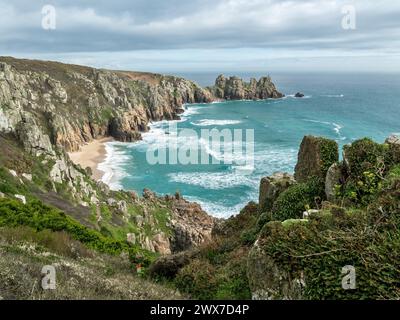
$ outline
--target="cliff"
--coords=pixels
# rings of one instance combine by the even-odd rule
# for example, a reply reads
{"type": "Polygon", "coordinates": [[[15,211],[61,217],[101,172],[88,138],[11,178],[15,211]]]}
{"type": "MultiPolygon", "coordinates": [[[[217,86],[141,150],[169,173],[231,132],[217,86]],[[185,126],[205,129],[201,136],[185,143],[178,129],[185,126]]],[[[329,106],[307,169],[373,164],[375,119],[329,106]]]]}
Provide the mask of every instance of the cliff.
{"type": "Polygon", "coordinates": [[[86,170],[72,163],[66,151],[76,151],[85,143],[97,138],[111,136],[120,141],[134,141],[141,138],[141,132],[148,130],[148,123],[152,121],[178,119],[184,103],[209,102],[215,99],[210,92],[187,80],[175,77],[146,73],[100,70],[87,67],[51,62],[15,59],[8,57],[0,57],[0,143],[3,153],[0,157],[1,180],[0,197],[40,200],[45,204],[58,208],[85,226],[113,239],[128,243],[139,251],[166,254],[196,246],[209,239],[214,220],[197,205],[173,197],[161,198],[147,190],[142,197],[130,192],[113,192],[101,183],[93,181],[86,170]],[[10,190],[9,185],[15,186],[10,190]]]}
{"type": "Polygon", "coordinates": [[[203,89],[193,82],[177,77],[146,73],[103,70],[80,66],[49,62],[16,59],[8,57],[0,57],[0,131],[17,132],[27,149],[34,148],[38,153],[51,152],[51,144],[68,151],[77,151],[82,144],[95,138],[111,136],[120,141],[133,141],[141,139],[141,132],[148,131],[148,123],[152,121],[179,119],[179,115],[183,112],[182,106],[186,103],[198,103],[209,102],[219,99],[262,99],[282,97],[269,77],[265,77],[256,82],[253,78],[249,84],[236,77],[226,78],[219,76],[214,87],[203,89]],[[46,132],[45,136],[39,133],[38,129],[46,132]]]}
{"type": "Polygon", "coordinates": [[[146,131],[149,121],[179,119],[183,103],[209,102],[213,100],[212,95],[192,82],[181,78],[144,73],[100,70],[86,67],[58,63],[15,59],[2,57],[0,61],[0,100],[2,105],[0,119],[1,130],[18,132],[22,139],[27,128],[18,128],[23,122],[25,127],[45,129],[48,138],[30,139],[27,147],[48,152],[51,144],[69,151],[75,151],[84,143],[98,137],[111,136],[120,141],[132,141],[140,139],[140,132],[146,131]]]}

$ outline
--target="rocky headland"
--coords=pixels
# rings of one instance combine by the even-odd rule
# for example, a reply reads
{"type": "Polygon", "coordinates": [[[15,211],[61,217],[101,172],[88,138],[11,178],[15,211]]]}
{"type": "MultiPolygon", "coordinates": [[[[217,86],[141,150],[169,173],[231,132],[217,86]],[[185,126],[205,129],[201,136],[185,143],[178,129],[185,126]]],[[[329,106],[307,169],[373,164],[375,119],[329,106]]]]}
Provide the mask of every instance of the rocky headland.
{"type": "Polygon", "coordinates": [[[400,143],[397,137],[391,137],[381,144],[368,139],[360,139],[343,148],[341,161],[337,142],[320,137],[306,136],[301,143],[294,175],[279,172],[260,181],[259,203],[251,202],[237,215],[225,220],[219,220],[210,216],[197,204],[186,201],[179,193],[162,197],[147,189],[140,195],[130,191],[111,191],[106,184],[93,180],[91,170],[72,162],[67,152],[79,151],[82,146],[95,139],[106,138],[129,142],[139,140],[151,121],[179,119],[184,103],[199,103],[219,100],[279,98],[283,96],[268,77],[246,82],[236,77],[219,76],[214,86],[203,89],[193,82],[177,77],[145,73],[103,70],[67,64],[0,57],[0,64],[0,267],[0,298],[25,298],[28,286],[31,298],[137,298],[258,299],[400,299],[399,279],[400,244],[398,231],[400,227],[400,143]],[[56,263],[62,273],[73,280],[63,283],[63,290],[52,293],[42,292],[37,281],[39,264],[56,263]],[[357,269],[357,290],[342,290],[342,268],[349,265],[357,269]],[[184,296],[152,282],[161,280],[178,289],[184,296]]]}
{"type": "MultiPolygon", "coordinates": [[[[202,88],[194,82],[177,77],[146,73],[105,70],[54,62],[18,59],[7,57],[0,57],[0,131],[3,137],[2,145],[15,143],[22,148],[17,152],[40,159],[40,165],[46,167],[43,173],[47,174],[45,190],[37,190],[38,197],[43,201],[61,209],[75,205],[95,211],[95,223],[89,223],[90,227],[106,228],[102,211],[120,212],[122,219],[109,219],[110,229],[120,225],[143,228],[147,225],[150,232],[125,232],[130,242],[146,250],[164,254],[190,248],[209,239],[215,219],[211,218],[196,204],[189,203],[180,197],[160,200],[148,190],[140,200],[132,200],[132,196],[116,196],[104,185],[91,179],[94,169],[92,161],[79,161],[79,153],[73,155],[74,161],[84,164],[84,168],[72,162],[67,153],[80,151],[83,145],[92,150],[87,144],[95,140],[110,138],[120,141],[129,142],[141,139],[141,133],[148,131],[148,124],[154,121],[179,119],[185,103],[202,103],[225,99],[259,99],[274,98],[282,96],[276,89],[270,78],[263,78],[258,81],[247,84],[234,76],[222,82],[223,76],[219,76],[214,87],[202,88]],[[166,206],[168,213],[160,227],[149,212],[166,206]],[[142,218],[137,217],[131,222],[133,207],[140,207],[142,218]],[[56,196],[62,191],[68,195],[68,199],[56,196]],[[147,204],[154,207],[146,211],[147,204]],[[52,196],[42,194],[50,191],[52,196]],[[222,88],[225,93],[220,95],[222,88]]],[[[17,179],[24,174],[29,176],[32,183],[37,179],[34,175],[5,159],[7,172],[11,169],[17,179]]],[[[86,214],[76,215],[80,220],[87,220],[86,214]]],[[[94,171],[97,178],[99,173],[94,171]]]]}

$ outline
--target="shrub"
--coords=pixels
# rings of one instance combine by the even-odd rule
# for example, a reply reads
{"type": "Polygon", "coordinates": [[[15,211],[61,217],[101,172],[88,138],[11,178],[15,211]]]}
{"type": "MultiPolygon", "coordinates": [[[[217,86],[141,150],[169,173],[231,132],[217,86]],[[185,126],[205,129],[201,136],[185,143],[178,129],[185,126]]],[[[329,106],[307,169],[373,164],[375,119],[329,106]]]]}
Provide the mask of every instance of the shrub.
{"type": "Polygon", "coordinates": [[[343,198],[349,200],[358,205],[366,206],[373,201],[382,189],[383,183],[385,176],[393,164],[393,160],[389,152],[389,145],[385,144],[378,144],[367,138],[356,141],[352,144],[344,147],[345,162],[347,167],[348,177],[344,185],[338,188],[338,195],[343,198]]]}
{"type": "Polygon", "coordinates": [[[369,171],[383,176],[386,169],[385,164],[385,158],[387,155],[388,145],[384,144],[379,144],[375,142],[368,138],[364,138],[356,141],[349,145],[344,146],[345,161],[348,168],[348,172],[351,180],[356,181],[362,179],[364,172],[369,171]]]}
{"type": "Polygon", "coordinates": [[[247,277],[247,254],[244,254],[239,257],[234,257],[220,273],[218,282],[219,284],[217,291],[215,294],[214,299],[220,300],[233,299],[237,299],[242,300],[251,299],[251,293],[247,277]]]}
{"type": "Polygon", "coordinates": [[[195,259],[189,264],[180,270],[177,275],[175,279],[175,285],[180,291],[191,295],[191,296],[201,300],[209,300],[213,299],[218,289],[218,284],[214,274],[215,274],[215,268],[208,262],[204,260],[195,259]]]}
{"type": "Polygon", "coordinates": [[[272,212],[272,219],[282,221],[289,219],[301,218],[304,211],[309,207],[315,207],[322,201],[325,196],[324,191],[324,184],[319,178],[313,178],[305,183],[299,183],[290,187],[279,196],[274,205],[272,212]]]}

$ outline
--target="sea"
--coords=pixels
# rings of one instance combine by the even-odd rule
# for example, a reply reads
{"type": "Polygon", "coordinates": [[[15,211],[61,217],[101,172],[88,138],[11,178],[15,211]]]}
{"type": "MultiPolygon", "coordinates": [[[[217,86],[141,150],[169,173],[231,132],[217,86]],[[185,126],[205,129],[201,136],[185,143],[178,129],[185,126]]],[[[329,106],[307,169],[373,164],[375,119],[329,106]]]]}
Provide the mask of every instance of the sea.
{"type": "MultiPolygon", "coordinates": [[[[302,74],[276,73],[271,76],[279,91],[285,94],[285,98],[259,101],[230,101],[217,103],[185,105],[185,111],[181,120],[172,122],[164,121],[150,124],[151,130],[143,135],[143,140],[135,143],[107,142],[107,158],[98,168],[106,172],[102,180],[114,189],[134,190],[139,193],[147,187],[161,195],[180,192],[187,200],[197,202],[211,215],[223,218],[238,214],[249,201],[258,201],[259,179],[277,172],[293,173],[300,144],[305,135],[321,136],[336,140],[340,147],[360,138],[368,137],[382,143],[391,134],[400,135],[400,74],[366,74],[326,74],[318,73],[302,74]],[[212,142],[204,139],[203,132],[214,132],[227,134],[219,149],[213,147],[212,142]],[[305,93],[303,98],[295,98],[297,92],[305,93]],[[238,139],[234,132],[241,132],[242,139],[238,139]],[[182,157],[172,157],[179,153],[182,157]],[[228,140],[231,132],[232,141],[228,140]]],[[[194,81],[203,86],[212,85],[218,73],[179,73],[178,75],[194,81]]],[[[263,74],[249,73],[231,73],[247,80],[251,77],[259,78],[263,74]]]]}

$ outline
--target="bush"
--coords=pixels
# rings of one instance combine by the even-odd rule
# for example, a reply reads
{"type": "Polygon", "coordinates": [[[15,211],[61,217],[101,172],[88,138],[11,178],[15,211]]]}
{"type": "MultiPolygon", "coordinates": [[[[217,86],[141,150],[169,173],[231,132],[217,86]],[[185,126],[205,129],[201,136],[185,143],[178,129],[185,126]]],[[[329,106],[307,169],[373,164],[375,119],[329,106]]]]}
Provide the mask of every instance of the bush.
{"type": "Polygon", "coordinates": [[[391,148],[388,144],[378,144],[367,138],[356,141],[350,145],[344,147],[345,161],[347,168],[348,177],[345,184],[338,189],[338,196],[351,201],[358,205],[365,206],[374,201],[382,189],[385,177],[390,170],[394,165],[394,161],[391,148]]]}
{"type": "Polygon", "coordinates": [[[375,142],[368,138],[364,138],[356,141],[349,145],[344,146],[344,150],[346,165],[348,168],[348,172],[351,180],[356,181],[362,179],[364,172],[369,171],[383,176],[387,168],[386,164],[385,159],[388,153],[388,145],[384,144],[379,144],[375,142]]]}
{"type": "Polygon", "coordinates": [[[177,275],[175,279],[175,285],[181,292],[189,294],[193,297],[202,300],[209,300],[213,299],[218,289],[218,285],[217,281],[215,277],[215,268],[208,262],[204,260],[195,259],[189,264],[180,270],[177,275]]]}
{"type": "Polygon", "coordinates": [[[325,197],[324,188],[324,184],[319,178],[311,178],[307,183],[299,183],[290,187],[280,195],[274,204],[272,212],[272,219],[282,221],[289,219],[301,218],[304,211],[310,207],[317,207],[324,198],[325,197]]]}

